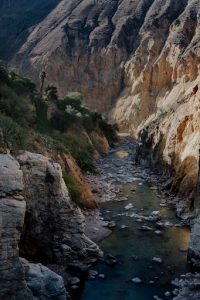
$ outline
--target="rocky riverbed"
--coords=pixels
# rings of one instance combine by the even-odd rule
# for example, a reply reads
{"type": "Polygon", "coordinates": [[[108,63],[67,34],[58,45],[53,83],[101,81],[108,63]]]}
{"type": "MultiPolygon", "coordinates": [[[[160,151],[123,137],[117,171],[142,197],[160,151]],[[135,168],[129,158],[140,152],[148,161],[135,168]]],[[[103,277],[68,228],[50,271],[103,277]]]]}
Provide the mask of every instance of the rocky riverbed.
{"type": "Polygon", "coordinates": [[[101,299],[122,299],[137,299],[143,300],[152,299],[172,299],[178,295],[179,299],[188,299],[179,297],[183,294],[186,298],[187,292],[191,294],[189,286],[194,280],[194,275],[186,275],[186,281],[175,279],[190,270],[187,260],[187,254],[190,231],[185,221],[176,218],[175,205],[178,200],[170,196],[166,191],[162,190],[165,178],[158,179],[154,174],[135,164],[135,155],[137,147],[131,140],[120,144],[106,156],[98,160],[99,175],[87,175],[101,210],[86,214],[86,234],[92,239],[98,242],[104,253],[104,258],[112,254],[117,263],[109,264],[105,258],[92,270],[80,296],[80,300],[101,299]],[[175,280],[177,286],[175,290],[171,282],[175,280]]]}

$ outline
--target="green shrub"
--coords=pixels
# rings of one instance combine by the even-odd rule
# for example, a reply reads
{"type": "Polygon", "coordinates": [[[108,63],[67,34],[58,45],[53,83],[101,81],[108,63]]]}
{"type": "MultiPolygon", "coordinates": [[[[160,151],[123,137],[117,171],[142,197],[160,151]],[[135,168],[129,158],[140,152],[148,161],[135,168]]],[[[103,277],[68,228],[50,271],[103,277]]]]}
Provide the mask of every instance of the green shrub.
{"type": "Polygon", "coordinates": [[[60,110],[64,111],[66,110],[66,106],[68,106],[68,105],[79,111],[80,108],[82,104],[82,97],[80,93],[75,92],[73,93],[68,93],[65,97],[64,99],[60,99],[57,101],[57,105],[60,110]]]}
{"type": "Polygon", "coordinates": [[[33,123],[34,117],[33,113],[30,108],[30,102],[28,102],[27,98],[24,98],[24,96],[20,96],[16,94],[14,90],[9,87],[8,85],[4,84],[5,85],[0,85],[0,112],[8,116],[9,116],[18,123],[23,126],[27,126],[33,123]]]}
{"type": "Polygon", "coordinates": [[[45,89],[45,100],[46,100],[50,102],[56,102],[58,99],[58,92],[56,87],[52,85],[48,85],[45,89]]]}
{"type": "Polygon", "coordinates": [[[85,172],[96,173],[96,168],[93,157],[92,156],[88,151],[84,150],[79,150],[74,156],[76,160],[77,163],[81,169],[85,172]]]}
{"type": "MultiPolygon", "coordinates": [[[[19,95],[28,95],[36,90],[36,86],[31,80],[27,78],[24,78],[17,76],[12,80],[10,81],[9,86],[12,87],[15,92],[19,95]]],[[[10,75],[10,76],[12,79],[14,75],[10,75]]]]}
{"type": "Polygon", "coordinates": [[[14,121],[9,117],[2,115],[0,115],[0,147],[4,149],[7,148],[9,148],[13,150],[25,149],[27,140],[27,137],[25,131],[14,121]]]}
{"type": "Polygon", "coordinates": [[[67,130],[77,122],[77,116],[73,114],[66,112],[56,112],[52,117],[50,121],[50,122],[52,129],[58,130],[62,133],[66,132],[67,130]]]}
{"type": "Polygon", "coordinates": [[[118,129],[117,126],[118,125],[113,125],[109,124],[105,121],[103,119],[99,122],[99,126],[101,130],[102,130],[110,145],[110,146],[114,146],[114,143],[118,141],[118,138],[116,133],[118,129]]]}
{"type": "Polygon", "coordinates": [[[1,61],[0,64],[0,82],[3,83],[8,83],[9,81],[9,77],[7,69],[3,63],[1,61]]]}
{"type": "Polygon", "coordinates": [[[64,171],[63,174],[63,178],[68,189],[71,200],[78,206],[80,207],[81,205],[80,199],[81,195],[80,189],[79,188],[75,182],[72,176],[66,173],[68,172],[64,171]]]}

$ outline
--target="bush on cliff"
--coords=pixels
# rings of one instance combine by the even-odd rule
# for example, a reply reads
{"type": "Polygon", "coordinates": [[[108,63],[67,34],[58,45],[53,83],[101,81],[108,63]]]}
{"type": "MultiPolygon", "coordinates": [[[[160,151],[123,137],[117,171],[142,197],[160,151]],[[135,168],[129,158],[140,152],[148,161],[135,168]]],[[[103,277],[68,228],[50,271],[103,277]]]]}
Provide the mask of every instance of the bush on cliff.
{"type": "Polygon", "coordinates": [[[80,207],[81,205],[81,200],[80,202],[81,194],[80,189],[79,189],[74,180],[72,176],[70,175],[65,171],[63,173],[63,178],[68,189],[70,196],[71,200],[78,206],[80,207]]]}
{"type": "Polygon", "coordinates": [[[0,114],[0,147],[3,152],[7,149],[17,149],[15,150],[25,149],[27,141],[27,136],[25,130],[9,117],[0,114]]]}

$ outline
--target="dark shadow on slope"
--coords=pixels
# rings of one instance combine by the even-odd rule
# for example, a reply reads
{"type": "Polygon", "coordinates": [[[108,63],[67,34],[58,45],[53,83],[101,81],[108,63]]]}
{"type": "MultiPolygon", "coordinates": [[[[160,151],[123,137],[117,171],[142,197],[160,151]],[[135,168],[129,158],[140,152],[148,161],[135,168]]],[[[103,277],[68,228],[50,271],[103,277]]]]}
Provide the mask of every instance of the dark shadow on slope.
{"type": "Polygon", "coordinates": [[[8,61],[12,58],[13,54],[17,52],[21,45],[23,44],[30,33],[29,30],[43,20],[62,0],[48,0],[44,1],[38,0],[31,1],[23,0],[6,0],[4,1],[0,1],[0,55],[0,59],[8,61]]]}

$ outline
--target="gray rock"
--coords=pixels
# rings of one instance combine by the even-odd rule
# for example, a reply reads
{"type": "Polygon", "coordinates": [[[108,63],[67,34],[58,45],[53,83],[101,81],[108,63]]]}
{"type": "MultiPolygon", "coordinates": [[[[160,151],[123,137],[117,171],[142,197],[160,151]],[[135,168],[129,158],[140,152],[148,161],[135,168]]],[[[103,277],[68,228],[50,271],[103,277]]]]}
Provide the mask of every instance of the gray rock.
{"type": "Polygon", "coordinates": [[[21,242],[21,251],[26,251],[26,255],[33,256],[44,256],[50,261],[54,260],[58,263],[64,263],[71,262],[80,256],[84,259],[88,260],[99,256],[100,252],[98,246],[88,238],[84,234],[85,219],[80,209],[74,206],[71,200],[62,175],[61,166],[43,155],[26,152],[17,158],[23,172],[25,189],[24,187],[23,195],[27,204],[27,214],[25,230],[21,242]]]}
{"type": "Polygon", "coordinates": [[[150,227],[146,225],[144,225],[139,228],[141,231],[153,231],[153,228],[150,227]]]}
{"type": "Polygon", "coordinates": [[[80,279],[77,277],[73,277],[70,279],[70,283],[73,287],[73,285],[79,285],[80,283],[80,279]]]}
{"type": "Polygon", "coordinates": [[[160,263],[162,263],[162,259],[159,257],[153,257],[152,261],[156,263],[162,264],[160,263]]]}
{"type": "Polygon", "coordinates": [[[155,233],[157,236],[162,236],[163,234],[163,232],[159,230],[156,230],[155,233]]]}
{"type": "Polygon", "coordinates": [[[200,274],[198,273],[193,274],[189,273],[188,273],[184,275],[182,275],[180,279],[176,278],[176,279],[172,281],[172,283],[176,288],[173,292],[173,293],[176,297],[172,299],[177,300],[186,300],[184,299],[199,300],[200,298],[200,274]]]}
{"type": "Polygon", "coordinates": [[[98,275],[98,272],[95,270],[89,270],[89,276],[93,276],[94,277],[98,275]]]}
{"type": "Polygon", "coordinates": [[[24,259],[20,259],[24,268],[25,272],[25,278],[27,285],[32,292],[34,296],[34,300],[36,299],[41,300],[51,299],[54,300],[54,299],[61,300],[66,300],[67,296],[67,293],[64,284],[63,278],[55,273],[44,266],[40,264],[36,264],[30,263],[26,260],[24,259]]]}
{"type": "Polygon", "coordinates": [[[23,189],[23,179],[22,172],[18,163],[12,156],[0,154],[0,191],[1,195],[0,202],[0,270],[0,299],[9,300],[14,296],[18,299],[23,300],[27,300],[32,299],[32,294],[25,283],[24,276],[24,271],[19,258],[18,244],[23,226],[26,207],[25,201],[21,200],[16,200],[15,196],[19,194],[23,189]]]}
{"type": "Polygon", "coordinates": [[[134,277],[136,278],[132,278],[131,281],[136,284],[138,284],[142,283],[142,280],[138,277],[134,277]]]}

